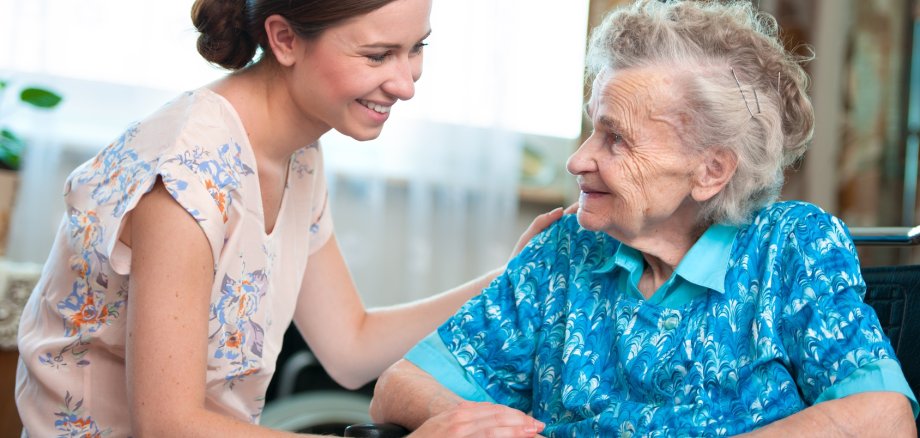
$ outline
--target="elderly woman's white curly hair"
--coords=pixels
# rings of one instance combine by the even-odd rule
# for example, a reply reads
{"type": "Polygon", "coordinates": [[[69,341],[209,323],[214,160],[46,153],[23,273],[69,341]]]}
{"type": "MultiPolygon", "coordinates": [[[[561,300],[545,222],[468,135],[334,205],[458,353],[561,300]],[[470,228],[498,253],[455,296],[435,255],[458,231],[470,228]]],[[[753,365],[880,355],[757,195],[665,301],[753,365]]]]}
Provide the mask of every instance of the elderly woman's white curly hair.
{"type": "Polygon", "coordinates": [[[734,224],[748,222],[755,211],[777,198],[783,183],[783,169],[800,158],[812,136],[814,123],[814,111],[806,92],[808,77],[800,64],[809,59],[793,55],[785,50],[777,37],[778,25],[770,14],[758,12],[749,1],[678,0],[666,2],[639,0],[631,5],[613,10],[592,33],[588,49],[587,74],[589,82],[605,69],[623,69],[649,67],[663,68],[676,73],[683,104],[674,109],[673,116],[682,121],[681,134],[686,146],[699,149],[722,147],[731,150],[739,160],[735,175],[722,192],[704,204],[701,220],[734,224]]]}

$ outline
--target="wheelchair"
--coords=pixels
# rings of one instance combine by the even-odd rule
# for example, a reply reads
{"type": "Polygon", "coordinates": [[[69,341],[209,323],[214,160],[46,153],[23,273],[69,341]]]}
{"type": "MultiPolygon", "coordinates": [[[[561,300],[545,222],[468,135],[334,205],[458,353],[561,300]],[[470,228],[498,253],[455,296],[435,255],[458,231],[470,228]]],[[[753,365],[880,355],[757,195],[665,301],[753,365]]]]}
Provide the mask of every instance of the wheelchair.
{"type": "Polygon", "coordinates": [[[324,370],[292,324],[286,331],[276,373],[266,392],[266,404],[259,424],[275,429],[303,433],[343,436],[345,430],[348,425],[371,422],[368,410],[373,391],[374,381],[357,390],[349,390],[337,384],[324,370]]]}

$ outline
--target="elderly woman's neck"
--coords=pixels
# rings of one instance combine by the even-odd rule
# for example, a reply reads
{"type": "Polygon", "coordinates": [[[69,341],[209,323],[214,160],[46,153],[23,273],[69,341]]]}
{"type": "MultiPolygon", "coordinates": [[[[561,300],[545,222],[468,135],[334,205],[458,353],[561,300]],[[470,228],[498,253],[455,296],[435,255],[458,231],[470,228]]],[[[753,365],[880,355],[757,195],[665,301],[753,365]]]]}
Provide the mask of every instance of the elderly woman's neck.
{"type": "Polygon", "coordinates": [[[645,267],[639,285],[639,289],[646,298],[651,297],[671,276],[676,268],[690,249],[711,224],[699,224],[689,232],[652,234],[648,237],[626,244],[642,252],[645,263],[645,267]]]}

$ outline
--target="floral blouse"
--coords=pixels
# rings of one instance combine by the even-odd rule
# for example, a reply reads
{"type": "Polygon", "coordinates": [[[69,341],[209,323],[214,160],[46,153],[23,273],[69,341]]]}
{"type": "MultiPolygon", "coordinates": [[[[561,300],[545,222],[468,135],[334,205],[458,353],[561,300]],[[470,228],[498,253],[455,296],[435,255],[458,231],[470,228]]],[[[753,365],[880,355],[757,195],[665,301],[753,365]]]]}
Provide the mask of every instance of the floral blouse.
{"type": "Polygon", "coordinates": [[[680,262],[673,277],[647,300],[636,289],[644,262],[638,252],[605,234],[583,230],[574,216],[567,216],[536,237],[494,282],[437,330],[407,354],[406,358],[466,399],[497,402],[525,411],[547,424],[544,434],[551,437],[626,436],[728,436],[751,430],[790,415],[816,403],[864,391],[897,391],[909,397],[916,414],[917,404],[873,310],[862,302],[865,287],[852,241],[841,221],[808,203],[777,203],[760,212],[751,224],[740,228],[712,226],[680,262]]]}
{"type": "MultiPolygon", "coordinates": [[[[67,209],[40,280],[21,317],[19,336],[20,361],[15,394],[26,436],[130,436],[125,368],[126,302],[129,298],[128,280],[131,270],[131,250],[118,239],[127,215],[159,178],[173,197],[201,226],[213,252],[214,278],[209,314],[206,401],[208,409],[249,422],[258,421],[286,328],[292,320],[308,257],[328,240],[332,232],[319,144],[308,145],[291,156],[280,212],[273,230],[266,235],[255,157],[238,114],[226,99],[205,88],[183,94],[128,130],[95,157],[78,168],[68,178],[64,192],[67,209]]],[[[182,251],[181,241],[174,250],[182,251]]]]}

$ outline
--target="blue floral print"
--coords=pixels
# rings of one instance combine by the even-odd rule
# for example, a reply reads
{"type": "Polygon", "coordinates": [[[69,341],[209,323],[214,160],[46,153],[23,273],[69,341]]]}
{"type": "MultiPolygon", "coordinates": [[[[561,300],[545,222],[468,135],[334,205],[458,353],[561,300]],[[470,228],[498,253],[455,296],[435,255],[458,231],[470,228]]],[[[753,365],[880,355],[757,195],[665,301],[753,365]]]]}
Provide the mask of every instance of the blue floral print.
{"type": "MultiPolygon", "coordinates": [[[[253,169],[241,160],[241,146],[235,141],[232,145],[228,143],[218,146],[216,150],[216,157],[212,157],[209,152],[199,147],[184,152],[168,160],[177,162],[187,168],[200,177],[206,189],[213,199],[222,216],[223,222],[228,222],[228,212],[233,200],[231,193],[239,189],[243,178],[250,175],[254,175],[253,169]]],[[[186,182],[179,186],[175,186],[170,192],[174,198],[179,199],[175,191],[187,186],[186,182]]],[[[192,211],[193,216],[200,222],[206,220],[196,211],[192,211]]]]}
{"type": "Polygon", "coordinates": [[[210,309],[211,319],[219,322],[219,329],[208,338],[212,341],[218,337],[218,347],[214,355],[216,359],[227,358],[235,367],[225,378],[231,386],[237,381],[258,371],[260,361],[251,359],[263,357],[264,329],[254,318],[260,303],[265,294],[265,285],[267,277],[261,269],[245,274],[240,281],[227,275],[223,279],[221,287],[221,297],[217,302],[212,304],[210,309]]]}
{"type": "Polygon", "coordinates": [[[544,435],[556,437],[612,436],[725,436],[745,432],[793,414],[818,401],[823,392],[861,367],[880,360],[897,360],[872,309],[861,302],[865,289],[853,244],[843,223],[812,205],[795,201],[770,205],[738,231],[733,244],[722,292],[711,290],[673,307],[654,304],[621,290],[619,278],[625,271],[599,269],[621,244],[610,236],[580,228],[575,217],[568,215],[538,236],[481,295],[473,299],[437,331],[442,342],[466,373],[497,402],[525,411],[547,424],[544,435]]]}
{"type": "Polygon", "coordinates": [[[83,399],[74,402],[71,394],[67,392],[65,398],[65,405],[63,410],[56,413],[55,430],[60,433],[56,437],[61,438],[81,437],[84,438],[100,438],[111,434],[111,429],[101,429],[91,416],[85,415],[82,411],[83,399]]]}

